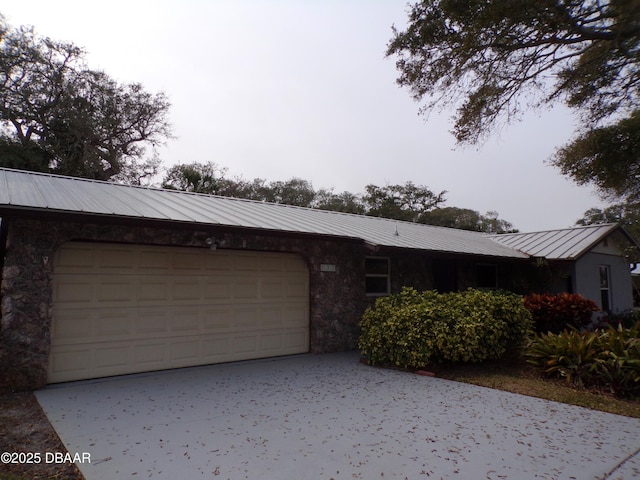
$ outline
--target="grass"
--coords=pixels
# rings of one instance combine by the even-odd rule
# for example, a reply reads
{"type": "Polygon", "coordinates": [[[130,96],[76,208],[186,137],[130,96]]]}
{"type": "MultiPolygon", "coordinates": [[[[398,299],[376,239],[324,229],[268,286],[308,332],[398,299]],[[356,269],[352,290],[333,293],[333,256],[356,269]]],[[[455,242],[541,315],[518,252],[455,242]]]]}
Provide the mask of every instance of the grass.
{"type": "Polygon", "coordinates": [[[508,359],[500,361],[484,362],[480,364],[459,364],[434,366],[430,368],[438,377],[506,391],[584,407],[595,410],[637,418],[640,418],[640,400],[631,400],[619,399],[608,393],[594,390],[586,390],[575,387],[560,379],[545,378],[536,373],[523,359],[508,359]]]}

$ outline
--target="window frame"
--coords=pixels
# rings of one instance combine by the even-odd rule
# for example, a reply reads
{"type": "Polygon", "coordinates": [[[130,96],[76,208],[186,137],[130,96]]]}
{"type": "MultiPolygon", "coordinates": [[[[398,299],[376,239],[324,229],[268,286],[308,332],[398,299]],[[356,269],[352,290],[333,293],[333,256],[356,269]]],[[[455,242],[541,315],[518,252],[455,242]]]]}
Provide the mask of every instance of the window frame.
{"type": "Polygon", "coordinates": [[[390,283],[391,285],[390,276],[390,258],[381,256],[367,256],[364,263],[365,279],[365,294],[369,297],[376,297],[385,296],[390,294],[390,283]],[[386,273],[369,272],[367,262],[372,260],[379,261],[386,261],[386,273]],[[368,279],[386,279],[386,287],[384,292],[378,290],[370,292],[368,279]]]}
{"type": "Polygon", "coordinates": [[[611,310],[612,306],[611,287],[611,270],[609,265],[599,265],[599,287],[600,293],[601,307],[602,311],[606,312],[611,310]],[[604,277],[602,276],[604,271],[604,277]]]}

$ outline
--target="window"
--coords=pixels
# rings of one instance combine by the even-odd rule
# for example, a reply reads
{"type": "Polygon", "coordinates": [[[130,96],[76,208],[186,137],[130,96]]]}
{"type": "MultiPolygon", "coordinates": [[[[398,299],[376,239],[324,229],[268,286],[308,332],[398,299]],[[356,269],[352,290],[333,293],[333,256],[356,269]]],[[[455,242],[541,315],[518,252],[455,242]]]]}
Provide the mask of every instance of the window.
{"type": "Polygon", "coordinates": [[[605,313],[611,310],[610,283],[610,275],[609,266],[605,265],[601,265],[599,268],[600,272],[600,284],[601,304],[601,308],[605,313]]]}
{"type": "Polygon", "coordinates": [[[381,257],[367,257],[365,260],[365,287],[367,295],[385,295],[389,294],[390,290],[389,259],[381,257]]]}
{"type": "Polygon", "coordinates": [[[456,260],[433,260],[433,284],[435,289],[440,293],[444,293],[458,291],[458,266],[456,260]]]}
{"type": "Polygon", "coordinates": [[[477,288],[494,289],[498,289],[497,274],[497,269],[496,265],[484,264],[476,265],[476,272],[477,288]]]}

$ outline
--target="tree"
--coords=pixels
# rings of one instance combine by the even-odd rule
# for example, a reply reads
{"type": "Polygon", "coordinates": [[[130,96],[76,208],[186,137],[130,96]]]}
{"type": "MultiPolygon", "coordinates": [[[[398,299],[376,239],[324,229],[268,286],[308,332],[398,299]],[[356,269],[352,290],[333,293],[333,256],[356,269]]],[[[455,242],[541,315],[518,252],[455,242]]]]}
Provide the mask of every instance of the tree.
{"type": "Polygon", "coordinates": [[[0,135],[0,166],[8,168],[20,169],[39,172],[48,172],[52,157],[49,153],[40,148],[36,142],[32,141],[22,143],[18,141],[0,135]]]}
{"type": "Polygon", "coordinates": [[[519,229],[515,229],[511,223],[502,219],[498,219],[499,215],[497,211],[487,211],[484,215],[480,215],[480,221],[478,231],[495,234],[510,233],[517,233],[519,229]]]}
{"type": "MultiPolygon", "coordinates": [[[[636,241],[640,240],[640,203],[629,204],[628,203],[610,205],[604,209],[596,208],[591,208],[584,213],[582,218],[576,221],[576,225],[593,225],[609,223],[616,223],[622,226],[636,241]]],[[[624,248],[625,253],[630,260],[634,262],[640,262],[640,252],[634,248],[624,248]]]]}
{"type": "Polygon", "coordinates": [[[292,178],[286,181],[274,181],[267,183],[265,179],[256,178],[252,181],[248,181],[241,178],[231,179],[226,177],[227,169],[219,167],[215,162],[201,163],[195,162],[188,164],[175,165],[168,170],[162,182],[162,188],[179,190],[198,193],[211,194],[266,202],[308,207],[313,206],[317,194],[309,181],[297,178],[292,178]]]}
{"type": "Polygon", "coordinates": [[[446,190],[436,194],[426,187],[407,182],[403,185],[387,185],[382,187],[371,184],[366,186],[366,193],[361,195],[345,191],[337,195],[330,189],[315,190],[311,182],[295,177],[285,181],[267,181],[258,177],[249,182],[241,178],[233,179],[226,178],[227,168],[221,168],[213,162],[205,163],[196,163],[177,165],[169,169],[162,183],[163,188],[246,199],[354,214],[374,216],[490,233],[503,233],[515,231],[511,223],[499,218],[497,212],[490,211],[483,215],[476,211],[451,207],[441,208],[446,190]]]}
{"type": "Polygon", "coordinates": [[[162,183],[162,188],[186,191],[188,192],[208,194],[219,194],[222,186],[222,181],[227,169],[220,169],[213,161],[205,164],[195,162],[190,164],[181,164],[173,166],[168,170],[162,183]]]}
{"type": "Polygon", "coordinates": [[[562,98],[570,106],[584,113],[591,124],[616,115],[629,115],[640,103],[640,2],[635,0],[422,0],[411,7],[407,29],[401,32],[396,29],[387,50],[387,56],[397,55],[398,84],[409,88],[415,100],[426,101],[422,111],[427,113],[437,105],[454,105],[458,109],[453,132],[459,143],[475,143],[494,128],[499,119],[511,120],[519,114],[523,107],[538,106],[562,98]]]}
{"type": "Polygon", "coordinates": [[[315,199],[316,193],[312,185],[309,181],[294,177],[286,181],[275,181],[271,182],[262,189],[262,197],[260,200],[272,203],[291,205],[305,207],[311,207],[315,199]]]}
{"type": "Polygon", "coordinates": [[[424,223],[432,225],[489,233],[508,233],[518,231],[513,229],[513,225],[509,222],[498,218],[498,213],[494,211],[490,211],[483,215],[479,212],[474,210],[454,207],[437,208],[425,213],[422,219],[424,223]]]}
{"type": "Polygon", "coordinates": [[[85,63],[83,50],[72,44],[37,36],[32,28],[11,29],[0,15],[0,122],[3,151],[14,151],[12,166],[41,168],[45,160],[49,171],[56,173],[105,180],[109,179],[139,183],[142,178],[157,171],[159,160],[154,156],[146,158],[146,146],[154,147],[171,136],[170,127],[166,117],[170,105],[164,93],[150,94],[139,83],[120,84],[103,72],[89,69],[85,63]],[[15,154],[19,146],[25,149],[19,154],[15,154]],[[24,164],[15,165],[21,157],[24,164]]]}
{"type": "Polygon", "coordinates": [[[631,204],[638,204],[640,200],[640,110],[633,112],[630,117],[622,120],[613,125],[590,130],[581,135],[570,144],[558,150],[551,162],[560,169],[562,173],[571,177],[579,184],[592,184],[596,186],[604,197],[614,200],[622,199],[631,204]]]}
{"type": "Polygon", "coordinates": [[[360,196],[347,191],[345,191],[339,194],[335,194],[332,190],[321,189],[316,192],[316,196],[314,202],[313,207],[322,210],[334,211],[355,214],[365,214],[365,207],[360,196]]]}
{"type": "Polygon", "coordinates": [[[446,190],[437,194],[431,191],[427,187],[415,185],[411,182],[407,182],[403,185],[388,185],[381,187],[370,184],[365,187],[365,193],[362,197],[367,215],[421,223],[422,216],[426,212],[436,207],[445,201],[444,197],[446,190]]]}
{"type": "Polygon", "coordinates": [[[580,225],[584,226],[597,224],[616,223],[622,225],[631,233],[631,230],[634,229],[640,233],[640,204],[617,204],[606,207],[604,210],[599,208],[592,208],[586,211],[580,219],[576,221],[576,225],[580,225]]]}

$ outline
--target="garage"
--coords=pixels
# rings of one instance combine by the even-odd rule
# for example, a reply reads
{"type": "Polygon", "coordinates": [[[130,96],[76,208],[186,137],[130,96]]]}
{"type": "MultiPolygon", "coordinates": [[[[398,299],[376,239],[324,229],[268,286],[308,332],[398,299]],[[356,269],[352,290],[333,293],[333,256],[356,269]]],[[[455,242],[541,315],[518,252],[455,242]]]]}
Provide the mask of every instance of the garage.
{"type": "Polygon", "coordinates": [[[309,272],[303,259],[296,254],[196,248],[78,242],[68,242],[57,251],[53,260],[53,311],[47,381],[52,383],[166,369],[309,352],[309,272]]]}

